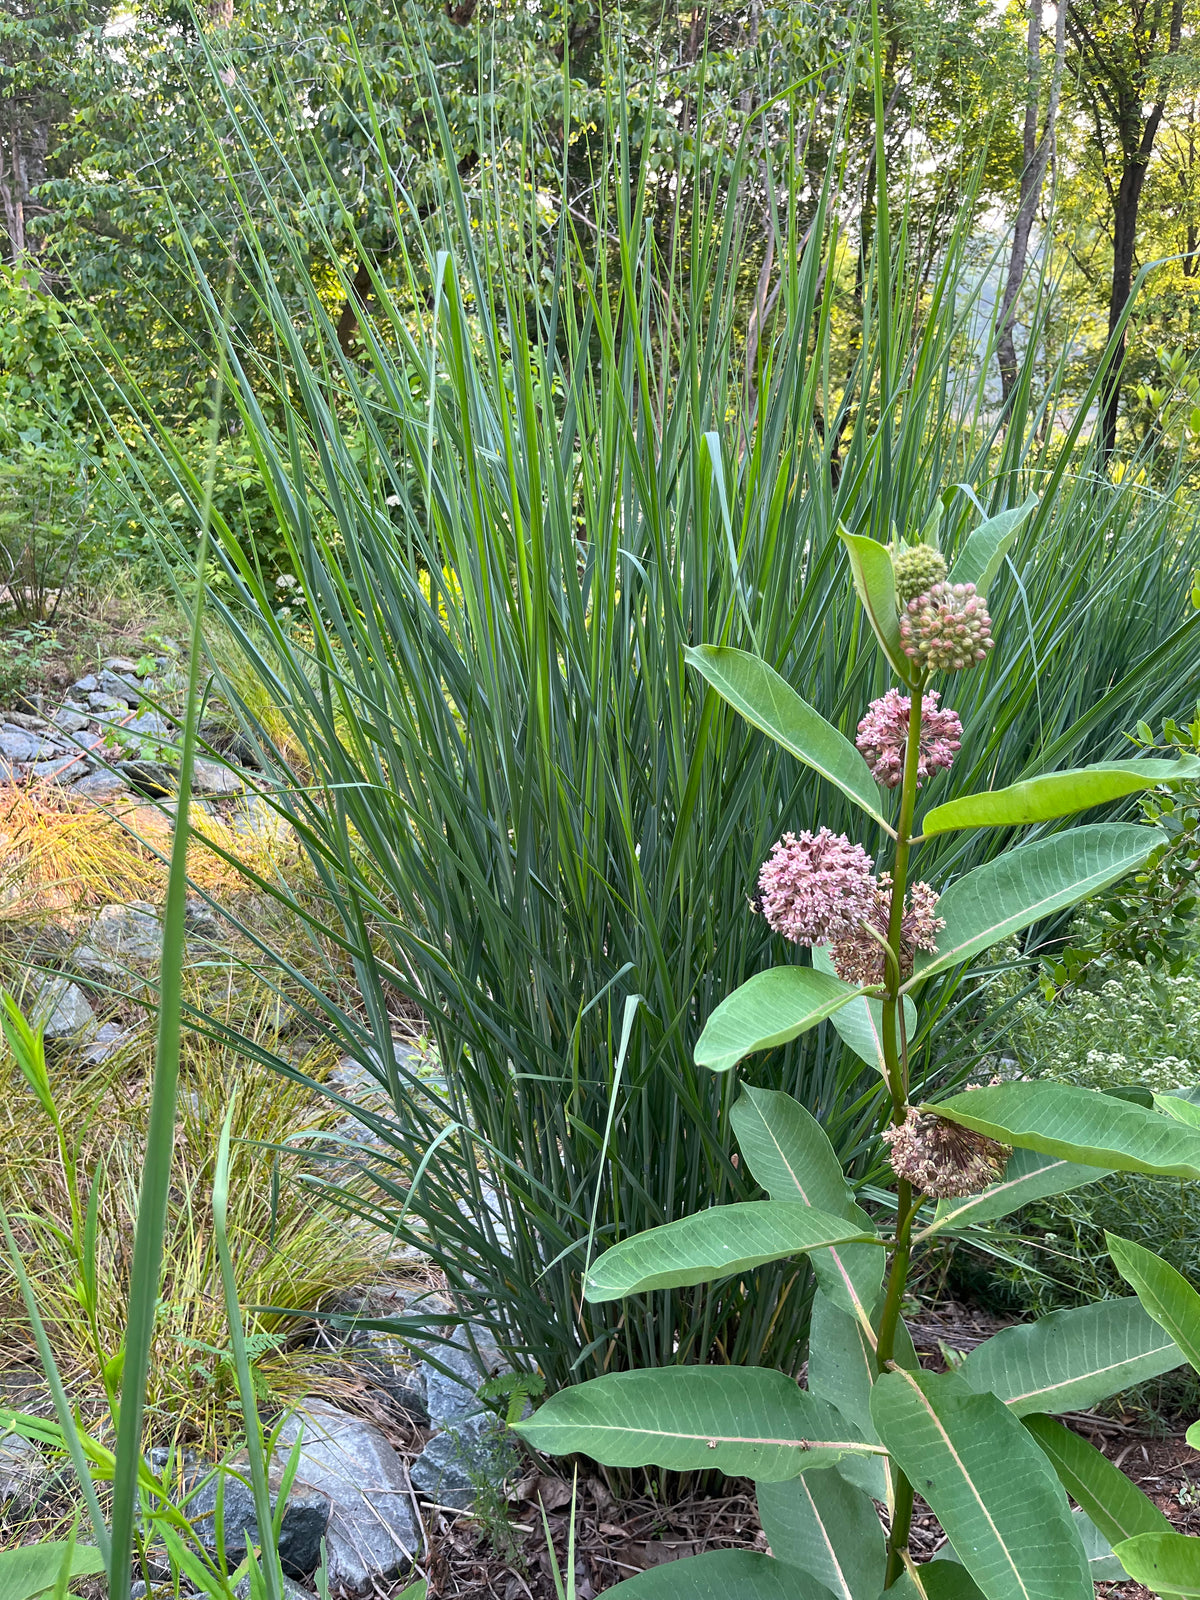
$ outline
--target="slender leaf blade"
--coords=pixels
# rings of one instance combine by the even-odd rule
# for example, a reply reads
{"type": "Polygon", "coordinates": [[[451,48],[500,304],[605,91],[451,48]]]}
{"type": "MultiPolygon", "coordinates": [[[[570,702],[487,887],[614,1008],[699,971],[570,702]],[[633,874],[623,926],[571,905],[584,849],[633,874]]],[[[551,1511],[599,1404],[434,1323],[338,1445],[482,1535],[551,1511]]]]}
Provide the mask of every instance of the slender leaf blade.
{"type": "Polygon", "coordinates": [[[1058,818],[1161,785],[1193,779],[1200,773],[1200,758],[1185,756],[1177,760],[1150,759],[1108,762],[1040,775],[1004,788],[963,796],[930,809],[920,824],[921,832],[928,837],[959,829],[1004,826],[1022,826],[1058,818]]]}
{"type": "Polygon", "coordinates": [[[835,1216],[801,1203],[768,1201],[737,1202],[715,1207],[631,1237],[605,1251],[592,1266],[585,1281],[585,1296],[593,1304],[658,1289],[688,1286],[750,1270],[765,1263],[828,1246],[871,1239],[873,1229],[854,1220],[835,1216]]]}
{"type": "Polygon", "coordinates": [[[1110,1171],[1129,1171],[1200,1179],[1200,1132],[1134,1103],[1076,1086],[1038,1080],[1000,1084],[967,1091],[926,1109],[1006,1143],[1110,1171]]]}
{"type": "Polygon", "coordinates": [[[728,1071],[747,1055],[784,1044],[824,1021],[863,992],[839,979],[808,967],[781,966],[756,974],[726,997],[708,1017],[694,1051],[695,1064],[716,1072],[728,1071]]]}
{"type": "Polygon", "coordinates": [[[845,1418],[777,1370],[743,1367],[687,1366],[611,1374],[559,1391],[515,1430],[535,1449],[553,1455],[584,1453],[608,1467],[655,1466],[677,1471],[710,1470],[767,1481],[789,1478],[807,1470],[832,1466],[849,1455],[873,1453],[845,1418]]]}
{"type": "Polygon", "coordinates": [[[936,1514],[962,1563],[989,1600],[1092,1600],[1093,1591],[1085,1557],[1064,1493],[1048,1462],[1009,1410],[992,1394],[974,1394],[955,1375],[890,1371],[880,1376],[872,1396],[872,1416],[882,1441],[936,1514]]]}
{"type": "Polygon", "coordinates": [[[1028,842],[976,868],[954,882],[940,898],[936,912],[947,924],[938,937],[937,951],[919,955],[908,988],[945,969],[964,963],[1008,936],[1084,899],[1136,869],[1163,839],[1158,830],[1135,824],[1094,824],[1028,842]]]}
{"type": "Polygon", "coordinates": [[[886,825],[879,788],[861,754],[847,738],[815,710],[766,662],[747,652],[724,646],[687,647],[685,655],[717,693],[750,723],[833,784],[873,818],[886,825]]]}
{"type": "Polygon", "coordinates": [[[1171,1265],[1141,1245],[1106,1232],[1106,1245],[1117,1269],[1135,1291],[1139,1301],[1153,1321],[1163,1328],[1184,1357],[1196,1370],[1200,1372],[1200,1296],[1187,1280],[1171,1265]]]}
{"type": "Polygon", "coordinates": [[[1030,1324],[1003,1329],[970,1352],[957,1372],[974,1391],[994,1393],[1016,1416],[1087,1409],[1096,1402],[1181,1365],[1183,1356],[1173,1339],[1167,1336],[1134,1296],[1054,1312],[1030,1324]]]}

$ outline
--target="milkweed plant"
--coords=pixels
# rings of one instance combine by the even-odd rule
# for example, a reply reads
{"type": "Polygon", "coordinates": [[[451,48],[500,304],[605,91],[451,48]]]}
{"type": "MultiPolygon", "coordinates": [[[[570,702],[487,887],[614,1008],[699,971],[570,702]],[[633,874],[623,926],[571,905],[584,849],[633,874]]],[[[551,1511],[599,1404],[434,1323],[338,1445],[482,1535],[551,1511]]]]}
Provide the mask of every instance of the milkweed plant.
{"type": "Polygon", "coordinates": [[[1046,828],[1069,815],[1196,778],[1200,760],[1139,757],[1043,774],[922,808],[922,785],[954,761],[963,729],[953,706],[955,681],[1003,643],[994,639],[985,594],[1032,502],[983,521],[949,564],[929,528],[899,546],[843,533],[859,601],[897,683],[863,710],[855,744],[821,717],[761,658],[724,645],[691,648],[688,660],[712,692],[853,802],[863,816],[863,839],[821,829],[784,833],[760,869],[754,908],[780,937],[789,959],[742,984],[708,1016],[694,1051],[698,1065],[723,1074],[827,1021],[884,1082],[882,1138],[894,1177],[894,1205],[863,1211],[820,1124],[798,1100],[745,1079],[730,1113],[742,1160],[766,1198],[715,1207],[619,1241],[585,1275],[584,1295],[597,1303],[736,1276],[766,1263],[806,1255],[816,1279],[805,1387],[786,1371],[719,1364],[615,1372],[558,1391],[518,1431],[545,1454],[583,1454],[609,1467],[721,1472],[754,1480],[770,1553],[717,1550],[650,1569],[608,1591],[635,1600],[880,1600],[1092,1600],[1095,1579],[1130,1576],[1163,1594],[1200,1594],[1200,1539],[1185,1538],[1117,1467],[1057,1419],[1200,1356],[1200,1297],[1177,1272],[1144,1247],[1107,1235],[1112,1260],[1135,1292],[999,1331],[948,1372],[923,1369],[901,1315],[910,1268],[922,1248],[1118,1170],[1200,1179],[1200,1103],[1163,1093],[1147,1106],[1077,1085],[1017,1078],[966,1089],[930,1104],[910,1097],[910,1056],[926,1008],[969,975],[975,957],[1136,871],[1163,841],[1155,827],[1129,821],[1046,828]],[[983,828],[1012,829],[1013,847],[936,888],[921,876],[921,847],[945,835],[983,828]],[[918,1566],[909,1547],[915,1493],[929,1504],[947,1538],[936,1558],[918,1566]]]}

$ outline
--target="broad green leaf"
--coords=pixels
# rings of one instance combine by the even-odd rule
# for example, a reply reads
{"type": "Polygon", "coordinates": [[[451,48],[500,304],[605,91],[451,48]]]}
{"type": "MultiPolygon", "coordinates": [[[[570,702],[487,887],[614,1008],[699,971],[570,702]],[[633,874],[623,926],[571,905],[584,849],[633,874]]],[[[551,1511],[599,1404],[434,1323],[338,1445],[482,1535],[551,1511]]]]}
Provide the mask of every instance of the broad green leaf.
{"type": "Polygon", "coordinates": [[[681,1600],[828,1600],[828,1592],[804,1573],[766,1555],[742,1550],[717,1550],[655,1566],[604,1591],[605,1600],[681,1600]]]}
{"type": "MultiPolygon", "coordinates": [[[[853,1219],[866,1234],[876,1231],[868,1215],[857,1206],[834,1149],[818,1121],[792,1097],[782,1092],[744,1086],[730,1116],[743,1158],[752,1176],[775,1201],[799,1201],[829,1213],[853,1219]]],[[[843,1308],[866,1320],[877,1297],[884,1267],[883,1252],[869,1245],[846,1245],[813,1252],[809,1258],[820,1283],[843,1308]]]]}
{"type": "Polygon", "coordinates": [[[994,1395],[972,1393],[957,1375],[892,1371],[882,1374],[872,1393],[872,1415],[880,1438],[938,1518],[961,1561],[988,1600],[1094,1600],[1085,1556],[1063,1490],[1045,1457],[1014,1416],[994,1395]]]}
{"type": "Polygon", "coordinates": [[[1076,1508],[1072,1513],[1088,1562],[1090,1573],[1094,1582],[1124,1581],[1124,1573],[1120,1562],[1113,1553],[1111,1544],[1082,1509],[1076,1508]]]}
{"type": "Polygon", "coordinates": [[[924,1239],[1000,1218],[1038,1199],[1062,1193],[1103,1178],[1104,1170],[1067,1161],[1061,1158],[1026,1149],[1014,1149],[1003,1179],[974,1195],[939,1201],[933,1222],[918,1235],[924,1239]]]}
{"type": "Polygon", "coordinates": [[[1140,1489],[1091,1444],[1054,1419],[1036,1415],[1025,1418],[1024,1425],[1052,1465],[1063,1487],[1111,1545],[1139,1533],[1170,1529],[1169,1520],[1140,1489]]]}
{"type": "Polygon", "coordinates": [[[838,1600],[872,1600],[882,1590],[886,1571],[886,1548],[882,1528],[873,1502],[867,1494],[846,1482],[837,1472],[817,1472],[782,1482],[756,1484],[759,1514],[773,1555],[790,1566],[800,1568],[819,1582],[838,1600]]]}
{"type": "Polygon", "coordinates": [[[1155,1093],[1152,1099],[1157,1108],[1176,1120],[1200,1129],[1200,1104],[1177,1095],[1161,1094],[1155,1093]]]}
{"type": "Polygon", "coordinates": [[[394,1600],[427,1600],[428,1586],[426,1580],[421,1579],[410,1585],[396,1596],[394,1600]]]}
{"type": "Polygon", "coordinates": [[[1100,1400],[1182,1365],[1182,1353],[1134,1297],[1101,1301],[1082,1307],[1054,1312],[1030,1324],[1003,1329],[970,1352],[957,1371],[973,1390],[993,1393],[1017,1415],[1085,1410],[1100,1400]]]}
{"type": "Polygon", "coordinates": [[[1157,829],[1135,824],[1100,824],[1084,826],[1026,843],[978,867],[953,882],[939,900],[936,914],[946,920],[935,952],[918,955],[910,988],[937,972],[953,967],[988,949],[1003,938],[1093,894],[1137,868],[1163,839],[1157,829]]]}
{"type": "Polygon", "coordinates": [[[1161,1595],[1175,1595],[1200,1591],[1200,1539],[1174,1532],[1159,1531],[1143,1533],[1114,1545],[1114,1553],[1130,1577],[1161,1595]]]}
{"type": "Polygon", "coordinates": [[[1111,1233],[1106,1233],[1106,1245],[1117,1269],[1135,1291],[1141,1304],[1152,1319],[1165,1330],[1182,1355],[1196,1370],[1200,1372],[1200,1295],[1175,1268],[1146,1248],[1111,1233]]]}
{"type": "MultiPolygon", "coordinates": [[[[982,1592],[962,1565],[957,1561],[935,1559],[918,1568],[920,1582],[927,1600],[985,1600],[982,1592]]],[[[882,1599],[887,1600],[891,1591],[882,1599]]]]}
{"type": "MultiPolygon", "coordinates": [[[[585,1281],[585,1297],[594,1304],[659,1289],[689,1286],[747,1271],[762,1264],[833,1244],[844,1244],[874,1236],[870,1225],[831,1215],[797,1202],[751,1201],[718,1206],[631,1237],[606,1251],[593,1265],[585,1281]]],[[[875,1247],[882,1258],[881,1241],[875,1247]]]]}
{"type": "Polygon", "coordinates": [[[967,1091],[926,1109],[1010,1145],[1028,1148],[1091,1166],[1114,1170],[1200,1178],[1200,1130],[1185,1126],[1142,1106],[1088,1089],[1042,1080],[1013,1082],[967,1091]]]}
{"type": "Polygon", "coordinates": [[[582,1453],[607,1466],[656,1466],[679,1471],[716,1469],[728,1475],[770,1481],[792,1477],[808,1469],[830,1467],[848,1455],[879,1453],[858,1439],[856,1430],[829,1405],[803,1390],[781,1371],[737,1366],[684,1366],[607,1375],[557,1392],[530,1418],[515,1429],[534,1449],[553,1455],[582,1453]]]}
{"type": "Polygon", "coordinates": [[[1001,789],[962,796],[931,809],[920,824],[920,831],[927,837],[954,830],[979,827],[1020,826],[1057,818],[1157,786],[1195,778],[1200,772],[1200,758],[1185,756],[1178,760],[1150,759],[1099,763],[1086,767],[1045,774],[1001,789]]]}
{"type": "MultiPolygon", "coordinates": [[[[814,1396],[833,1405],[868,1443],[879,1443],[870,1414],[870,1396],[876,1372],[873,1331],[870,1339],[861,1321],[839,1306],[821,1287],[813,1296],[809,1334],[808,1389],[814,1396]]],[[[887,1459],[879,1456],[847,1457],[836,1470],[875,1499],[886,1500],[888,1489],[887,1459]]]]}
{"type": "Polygon", "coordinates": [[[1200,1450],[1200,1420],[1191,1424],[1186,1431],[1185,1436],[1186,1441],[1194,1450],[1200,1450]]]}
{"type": "Polygon", "coordinates": [[[953,583],[973,583],[980,594],[985,594],[1024,521],[1037,506],[1036,496],[1031,496],[1019,507],[1006,510],[987,520],[974,530],[965,542],[949,573],[949,581],[953,583]]]}
{"type": "Polygon", "coordinates": [[[848,534],[839,528],[839,533],[848,551],[855,587],[865,613],[886,658],[901,679],[910,684],[916,681],[914,664],[904,653],[901,640],[894,570],[890,553],[884,544],[865,536],[848,534]]]}
{"type": "MultiPolygon", "coordinates": [[[[883,1004],[881,1000],[863,996],[850,1002],[834,1013],[829,1019],[843,1041],[864,1063],[886,1077],[883,1047],[883,1004]]],[[[912,1041],[917,1031],[917,1014],[915,1005],[908,996],[903,996],[906,1037],[912,1041]]],[[[832,959],[827,946],[817,946],[812,949],[813,966],[818,970],[834,974],[832,959]]]]}
{"type": "Polygon", "coordinates": [[[879,788],[856,746],[797,694],[779,674],[761,658],[730,647],[705,645],[684,650],[688,661],[695,666],[714,690],[750,723],[841,790],[871,817],[887,826],[879,788]]]}
{"type": "Polygon", "coordinates": [[[773,968],[754,975],[720,1003],[707,1020],[693,1054],[697,1065],[715,1071],[728,1071],[748,1054],[785,1044],[823,1021],[863,992],[837,978],[807,967],[792,965],[773,968]]]}
{"type": "MultiPolygon", "coordinates": [[[[68,1557],[69,1541],[46,1541],[0,1552],[0,1600],[31,1600],[54,1589],[68,1557]]],[[[91,1546],[76,1544],[70,1555],[69,1574],[71,1578],[96,1575],[104,1572],[104,1563],[99,1551],[91,1546]]]]}

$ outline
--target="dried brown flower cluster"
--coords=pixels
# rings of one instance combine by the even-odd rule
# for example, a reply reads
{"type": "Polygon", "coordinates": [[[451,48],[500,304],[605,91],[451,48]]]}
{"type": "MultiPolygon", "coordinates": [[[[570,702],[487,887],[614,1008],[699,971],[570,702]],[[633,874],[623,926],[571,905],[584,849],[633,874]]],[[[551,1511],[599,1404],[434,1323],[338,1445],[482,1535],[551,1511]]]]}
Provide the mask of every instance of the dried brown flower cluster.
{"type": "Polygon", "coordinates": [[[916,1190],[932,1198],[950,1198],[974,1194],[1002,1178],[1012,1150],[982,1134],[942,1118],[910,1107],[903,1124],[889,1128],[882,1137],[891,1146],[890,1161],[897,1178],[908,1181],[916,1190]]]}

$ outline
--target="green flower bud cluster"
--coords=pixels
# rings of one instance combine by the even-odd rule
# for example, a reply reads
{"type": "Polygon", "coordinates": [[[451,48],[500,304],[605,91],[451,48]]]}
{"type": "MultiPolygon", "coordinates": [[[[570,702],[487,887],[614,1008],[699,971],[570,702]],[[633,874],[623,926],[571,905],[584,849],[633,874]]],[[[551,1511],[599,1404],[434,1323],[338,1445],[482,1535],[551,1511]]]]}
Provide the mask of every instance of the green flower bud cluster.
{"type": "Polygon", "coordinates": [[[897,596],[902,610],[913,599],[928,592],[934,586],[947,578],[947,564],[940,552],[925,543],[901,548],[893,553],[893,563],[897,596]]]}

